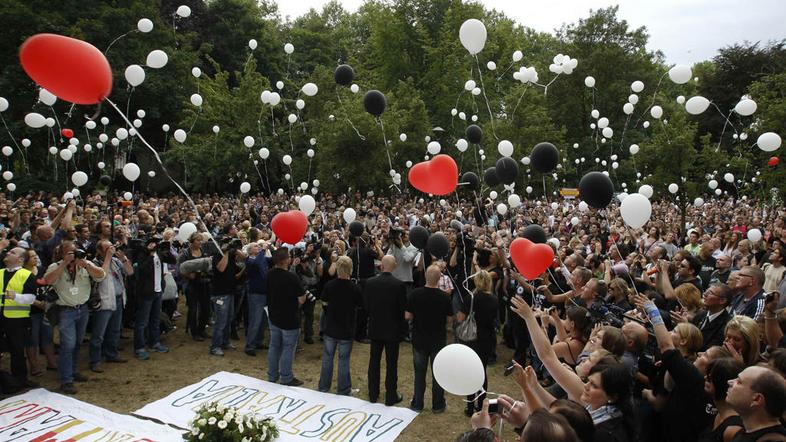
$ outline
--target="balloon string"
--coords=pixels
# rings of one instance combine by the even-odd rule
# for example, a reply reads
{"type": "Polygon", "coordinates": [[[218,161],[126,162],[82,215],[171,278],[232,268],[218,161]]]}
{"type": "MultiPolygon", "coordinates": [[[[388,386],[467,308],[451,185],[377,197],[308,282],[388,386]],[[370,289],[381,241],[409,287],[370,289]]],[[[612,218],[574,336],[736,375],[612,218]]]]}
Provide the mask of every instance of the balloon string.
{"type": "Polygon", "coordinates": [[[194,121],[193,121],[191,126],[188,131],[187,134],[190,134],[193,130],[197,121],[198,121],[202,111],[202,106],[199,106],[194,121]]]}
{"type": "Polygon", "coordinates": [[[725,118],[724,126],[721,133],[719,137],[718,144],[716,148],[716,152],[718,152],[720,148],[723,136],[725,132],[727,125],[731,126],[736,135],[737,131],[729,119],[730,114],[731,116],[731,110],[728,116],[724,115],[719,108],[715,103],[711,101],[710,104],[712,104],[721,116],[725,118]]]}
{"type": "Polygon", "coordinates": [[[667,70],[660,78],[653,93],[652,99],[650,105],[646,107],[643,111],[639,116],[636,122],[632,127],[638,127],[639,122],[640,122],[642,117],[647,113],[654,104],[656,100],[657,93],[662,82],[664,78],[669,74],[667,70]]]}
{"type": "Polygon", "coordinates": [[[480,67],[478,58],[476,54],[474,56],[478,70],[480,82],[481,82],[481,90],[483,94],[487,107],[492,127],[492,133],[497,140],[499,139],[496,134],[495,130],[494,117],[492,112],[490,106],[486,93],[485,87],[483,82],[483,78],[482,71],[480,67]]]}
{"type": "Polygon", "coordinates": [[[132,30],[127,32],[119,36],[112,41],[104,51],[104,55],[107,55],[112,46],[118,41],[128,35],[134,32],[138,32],[138,29],[134,29],[132,30]]]}
{"type": "MultiPolygon", "coordinates": [[[[392,162],[387,141],[384,127],[384,123],[380,117],[377,117],[377,120],[380,126],[382,134],[383,141],[389,164],[389,170],[393,170],[392,162]]],[[[401,190],[396,183],[393,183],[393,187],[395,187],[398,192],[401,193],[401,190]]]]}
{"type": "Polygon", "coordinates": [[[272,193],[272,189],[270,187],[268,176],[269,175],[267,169],[266,164],[266,160],[263,160],[263,165],[265,172],[265,180],[267,188],[268,193],[272,193]]]}
{"type": "Polygon", "coordinates": [[[526,91],[525,91],[518,100],[515,107],[509,118],[511,121],[515,115],[517,109],[520,103],[526,94],[526,91]]]}
{"type": "Polygon", "coordinates": [[[289,133],[289,139],[291,148],[291,152],[294,152],[294,147],[292,137],[292,125],[290,122],[288,131],[289,133]]]}
{"type": "Polygon", "coordinates": [[[499,82],[510,69],[513,65],[514,65],[515,61],[511,61],[507,68],[504,70],[500,76],[496,78],[496,82],[499,82]]]}
{"type": "MultiPolygon", "coordinates": [[[[171,176],[156,150],[145,140],[141,133],[137,132],[137,135],[142,143],[152,152],[156,160],[166,176],[173,183],[189,202],[194,210],[196,218],[206,227],[206,225],[202,219],[197,206],[190,196],[172,176],[171,176]]],[[[119,109],[115,103],[108,98],[104,99],[111,105],[127,124],[131,125],[131,123],[123,112],[119,109]]],[[[220,254],[223,256],[223,252],[221,252],[220,247],[211,233],[206,229],[207,232],[211,240],[217,248],[220,254]]]]}
{"type": "MultiPolygon", "coordinates": [[[[620,142],[619,147],[621,151],[623,148],[624,138],[629,123],[632,115],[632,113],[628,115],[620,138],[620,142]]],[[[612,144],[612,150],[613,148],[613,143],[609,143],[612,144]]]]}
{"type": "Polygon", "coordinates": [[[12,134],[5,120],[2,116],[2,114],[0,114],[0,119],[2,122],[11,140],[16,147],[16,148],[20,153],[22,155],[25,168],[25,169],[29,175],[30,174],[29,167],[26,160],[23,150],[23,149],[20,148],[12,134]]]}
{"type": "Polygon", "coordinates": [[[273,136],[278,136],[275,130],[275,122],[274,117],[273,106],[270,106],[271,116],[272,132],[273,136]]]}

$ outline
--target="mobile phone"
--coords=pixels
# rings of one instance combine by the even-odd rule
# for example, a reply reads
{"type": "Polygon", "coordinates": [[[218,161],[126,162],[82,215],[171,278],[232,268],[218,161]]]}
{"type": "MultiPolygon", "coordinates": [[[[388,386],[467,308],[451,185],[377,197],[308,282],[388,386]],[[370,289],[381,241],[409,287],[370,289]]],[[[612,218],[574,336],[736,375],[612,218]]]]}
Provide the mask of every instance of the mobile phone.
{"type": "Polygon", "coordinates": [[[515,368],[515,365],[512,361],[510,364],[505,367],[503,375],[507,377],[507,376],[511,375],[515,368]]]}
{"type": "Polygon", "coordinates": [[[498,414],[499,410],[498,399],[490,399],[488,405],[488,414],[498,414]]]}
{"type": "Polygon", "coordinates": [[[765,304],[772,302],[775,298],[775,294],[778,292],[771,292],[767,294],[765,298],[765,304]]]}

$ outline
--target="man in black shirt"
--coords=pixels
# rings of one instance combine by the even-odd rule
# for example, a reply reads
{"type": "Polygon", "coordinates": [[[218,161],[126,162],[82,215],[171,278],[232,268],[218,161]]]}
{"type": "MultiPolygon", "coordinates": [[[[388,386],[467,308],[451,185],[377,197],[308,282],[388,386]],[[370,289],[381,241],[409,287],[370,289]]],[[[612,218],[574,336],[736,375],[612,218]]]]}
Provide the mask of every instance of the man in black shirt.
{"type": "MultiPolygon", "coordinates": [[[[374,261],[380,259],[384,256],[380,243],[372,243],[368,235],[366,234],[360,237],[350,237],[350,243],[351,247],[346,254],[353,260],[352,279],[357,280],[362,288],[366,280],[374,276],[375,272],[374,261]]],[[[364,308],[360,306],[357,311],[355,334],[355,339],[360,342],[368,342],[367,333],[367,314],[364,308]]]]}
{"type": "Polygon", "coordinates": [[[368,372],[369,400],[373,403],[377,401],[379,395],[380,373],[380,361],[384,348],[386,359],[386,374],[385,385],[386,391],[385,404],[390,406],[400,402],[404,399],[397,391],[397,367],[400,337],[407,323],[402,322],[407,300],[405,283],[393,276],[392,272],[397,264],[395,257],[386,255],[382,260],[382,273],[366,282],[363,292],[364,303],[368,316],[368,335],[371,341],[371,345],[368,372]]]}
{"type": "Polygon", "coordinates": [[[306,292],[296,274],[289,271],[291,260],[287,248],[280,248],[273,253],[272,260],[273,267],[268,273],[267,283],[268,303],[268,311],[271,334],[268,357],[268,381],[273,382],[280,381],[282,385],[298,386],[304,383],[295,377],[292,368],[300,330],[300,307],[306,300],[306,292]]]}
{"type": "Polygon", "coordinates": [[[405,314],[405,318],[413,322],[412,340],[415,377],[414,395],[410,405],[411,410],[419,412],[423,409],[426,384],[426,374],[430,364],[432,368],[432,411],[437,414],[444,411],[446,407],[443,388],[439,385],[433,375],[433,361],[437,354],[446,345],[446,320],[453,315],[450,298],[438,288],[441,272],[438,265],[430,265],[426,272],[426,286],[412,291],[409,297],[405,314]]]}
{"type": "Polygon", "coordinates": [[[726,401],[740,416],[743,422],[744,430],[736,434],[732,442],[741,442],[766,440],[777,441],[786,439],[786,428],[781,424],[780,419],[786,409],[786,381],[778,374],[771,369],[759,366],[751,366],[742,371],[735,380],[731,381],[727,396],[726,401]]]}
{"type": "Polygon", "coordinates": [[[224,247],[223,256],[217,255],[213,257],[213,269],[211,299],[216,317],[210,350],[210,354],[217,356],[224,356],[224,350],[233,348],[230,342],[230,333],[234,310],[234,295],[237,285],[236,275],[240,272],[236,262],[237,250],[231,247],[224,247]]]}

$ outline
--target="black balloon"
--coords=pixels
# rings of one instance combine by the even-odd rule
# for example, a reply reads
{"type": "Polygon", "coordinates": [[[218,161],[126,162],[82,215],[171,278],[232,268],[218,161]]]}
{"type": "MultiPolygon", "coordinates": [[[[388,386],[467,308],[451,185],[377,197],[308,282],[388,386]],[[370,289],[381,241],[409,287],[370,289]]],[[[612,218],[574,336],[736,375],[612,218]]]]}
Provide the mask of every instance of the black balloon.
{"type": "Polygon", "coordinates": [[[522,236],[527,239],[528,239],[534,243],[546,243],[547,239],[544,229],[540,226],[536,224],[531,224],[524,229],[522,236]]]}
{"type": "Polygon", "coordinates": [[[346,64],[342,64],[337,67],[335,71],[334,76],[336,83],[340,85],[347,86],[351,84],[354,78],[354,71],[352,67],[346,64]]]}
{"type": "Polygon", "coordinates": [[[362,235],[365,229],[364,224],[359,221],[352,221],[349,225],[349,230],[350,234],[357,237],[362,235]]]}
{"type": "Polygon", "coordinates": [[[465,172],[461,178],[460,183],[467,183],[466,186],[471,190],[478,190],[480,187],[480,182],[478,177],[475,173],[471,172],[465,172]]]}
{"type": "Polygon", "coordinates": [[[412,245],[419,249],[426,249],[428,239],[430,234],[428,230],[422,226],[414,226],[409,233],[409,239],[412,245]]]}
{"type": "Polygon", "coordinates": [[[103,185],[107,186],[110,185],[112,180],[111,177],[110,177],[106,175],[102,175],[99,179],[99,182],[103,185]]]}
{"type": "Polygon", "coordinates": [[[449,251],[449,245],[447,237],[441,232],[433,233],[427,240],[426,250],[432,255],[438,258],[443,259],[448,257],[449,251]]]}
{"type": "Polygon", "coordinates": [[[514,183],[518,175],[518,167],[517,162],[513,159],[509,157],[503,157],[498,160],[496,164],[495,171],[497,177],[500,182],[504,184],[510,184],[514,183]]]}
{"type": "Polygon", "coordinates": [[[484,177],[484,181],[488,186],[493,187],[499,184],[501,182],[497,176],[495,167],[491,167],[485,170],[484,177]]]}
{"type": "Polygon", "coordinates": [[[472,124],[466,128],[465,133],[466,138],[470,143],[474,143],[476,144],[481,142],[483,130],[479,126],[472,124]]]}
{"type": "Polygon", "coordinates": [[[598,209],[606,207],[612,200],[614,193],[614,187],[610,177],[600,172],[590,172],[583,176],[579,184],[580,197],[590,206],[598,209]]]}
{"type": "Polygon", "coordinates": [[[531,152],[530,157],[532,167],[539,172],[544,173],[548,173],[555,169],[559,161],[559,152],[553,144],[547,142],[543,142],[536,145],[531,152]]]}
{"type": "Polygon", "coordinates": [[[369,90],[365,95],[363,101],[364,107],[367,112],[374,116],[379,117],[384,112],[386,105],[386,99],[384,95],[380,91],[376,90],[369,90]]]}

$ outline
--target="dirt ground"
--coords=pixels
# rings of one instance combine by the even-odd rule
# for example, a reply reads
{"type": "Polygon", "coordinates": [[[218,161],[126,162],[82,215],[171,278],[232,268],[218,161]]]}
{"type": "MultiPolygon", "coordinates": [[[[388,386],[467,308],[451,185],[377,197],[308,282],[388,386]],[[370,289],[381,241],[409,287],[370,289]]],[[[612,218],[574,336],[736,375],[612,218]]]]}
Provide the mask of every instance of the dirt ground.
{"type": "MultiPolygon", "coordinates": [[[[241,340],[232,342],[239,348],[227,352],[223,358],[208,354],[209,342],[194,342],[185,332],[185,316],[175,320],[177,329],[163,336],[162,341],[172,349],[168,354],[151,353],[151,360],[137,361],[133,356],[131,339],[121,339],[122,356],[130,361],[125,364],[104,364],[105,372],[100,374],[91,372],[88,367],[86,343],[81,349],[80,360],[81,372],[90,378],[88,383],[76,384],[79,392],[74,398],[120,413],[129,413],[174,391],[219,371],[234,372],[266,380],[267,352],[263,349],[253,358],[243,352],[243,330],[240,331],[241,340]]],[[[400,441],[453,441],[459,434],[470,429],[469,419],[465,415],[463,398],[446,393],[448,407],[446,413],[434,415],[430,410],[430,390],[431,380],[429,374],[425,399],[426,409],[398,436],[400,441]]],[[[304,387],[317,389],[321,364],[322,346],[317,337],[312,345],[302,343],[302,335],[300,349],[296,354],[294,370],[295,376],[304,381],[304,387]]],[[[351,354],[352,386],[360,390],[356,397],[367,399],[367,371],[369,345],[355,342],[351,354]]],[[[412,396],[414,384],[411,345],[402,342],[399,360],[399,392],[405,397],[400,406],[407,407],[412,396]]],[[[518,389],[512,379],[503,377],[504,362],[499,362],[488,367],[489,391],[513,395],[518,389]]],[[[47,371],[42,377],[32,378],[43,387],[56,392],[59,386],[56,371],[47,371]]],[[[513,352],[500,343],[498,347],[498,361],[509,361],[513,352]]],[[[509,429],[505,429],[504,440],[514,440],[515,434],[509,429]]],[[[383,356],[381,380],[382,395],[384,396],[384,360],[383,356]]],[[[125,328],[122,336],[132,338],[133,331],[125,328]]],[[[2,368],[8,370],[8,357],[2,359],[2,368]]],[[[185,315],[186,309],[182,301],[178,309],[185,315]]]]}

